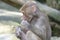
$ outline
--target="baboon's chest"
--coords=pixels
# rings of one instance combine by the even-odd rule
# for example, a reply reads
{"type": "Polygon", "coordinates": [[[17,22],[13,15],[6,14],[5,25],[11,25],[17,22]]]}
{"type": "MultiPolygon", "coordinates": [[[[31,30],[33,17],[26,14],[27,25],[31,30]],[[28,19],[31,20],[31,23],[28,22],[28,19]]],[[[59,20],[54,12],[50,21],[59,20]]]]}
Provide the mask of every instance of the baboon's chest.
{"type": "Polygon", "coordinates": [[[33,25],[37,22],[38,18],[32,18],[30,22],[30,24],[34,24],[33,25]]]}

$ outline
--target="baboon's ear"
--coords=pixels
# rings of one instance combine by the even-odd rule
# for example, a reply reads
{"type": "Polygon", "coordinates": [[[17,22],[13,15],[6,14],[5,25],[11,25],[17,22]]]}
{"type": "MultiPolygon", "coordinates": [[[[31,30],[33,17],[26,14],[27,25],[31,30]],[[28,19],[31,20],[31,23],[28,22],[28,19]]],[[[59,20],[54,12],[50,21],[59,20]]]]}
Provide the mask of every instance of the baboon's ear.
{"type": "Polygon", "coordinates": [[[35,12],[36,10],[36,6],[34,4],[32,7],[32,11],[35,12]]]}

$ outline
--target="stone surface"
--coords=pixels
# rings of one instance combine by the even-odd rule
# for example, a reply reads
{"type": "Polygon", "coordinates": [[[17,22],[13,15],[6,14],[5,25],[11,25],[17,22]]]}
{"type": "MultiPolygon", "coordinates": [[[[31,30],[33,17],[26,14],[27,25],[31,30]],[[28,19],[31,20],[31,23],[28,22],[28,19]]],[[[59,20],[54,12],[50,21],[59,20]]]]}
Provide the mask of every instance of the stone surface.
{"type": "Polygon", "coordinates": [[[0,40],[20,40],[13,34],[0,34],[0,40]]]}

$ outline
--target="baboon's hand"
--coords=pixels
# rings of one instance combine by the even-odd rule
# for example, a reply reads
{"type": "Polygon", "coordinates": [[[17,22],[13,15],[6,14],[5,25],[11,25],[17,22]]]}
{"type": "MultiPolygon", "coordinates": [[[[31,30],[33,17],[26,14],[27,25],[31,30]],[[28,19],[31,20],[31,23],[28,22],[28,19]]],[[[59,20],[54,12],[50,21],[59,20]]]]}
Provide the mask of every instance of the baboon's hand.
{"type": "Polygon", "coordinates": [[[22,37],[21,36],[21,31],[20,27],[16,27],[16,32],[15,33],[18,38],[22,37]]]}

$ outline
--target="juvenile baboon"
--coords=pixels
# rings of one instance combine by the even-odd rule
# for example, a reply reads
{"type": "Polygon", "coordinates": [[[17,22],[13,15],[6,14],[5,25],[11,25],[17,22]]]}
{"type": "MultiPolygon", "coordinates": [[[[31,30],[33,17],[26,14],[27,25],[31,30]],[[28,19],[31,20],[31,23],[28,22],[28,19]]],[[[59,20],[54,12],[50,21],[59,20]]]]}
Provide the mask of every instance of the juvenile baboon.
{"type": "Polygon", "coordinates": [[[30,1],[28,2],[22,6],[22,8],[20,10],[21,13],[22,11],[24,18],[23,20],[26,20],[30,25],[29,24],[28,28],[37,35],[43,40],[50,40],[51,38],[51,29],[49,24],[49,20],[47,15],[45,13],[41,12],[37,5],[37,3],[33,1],[30,1]]]}

